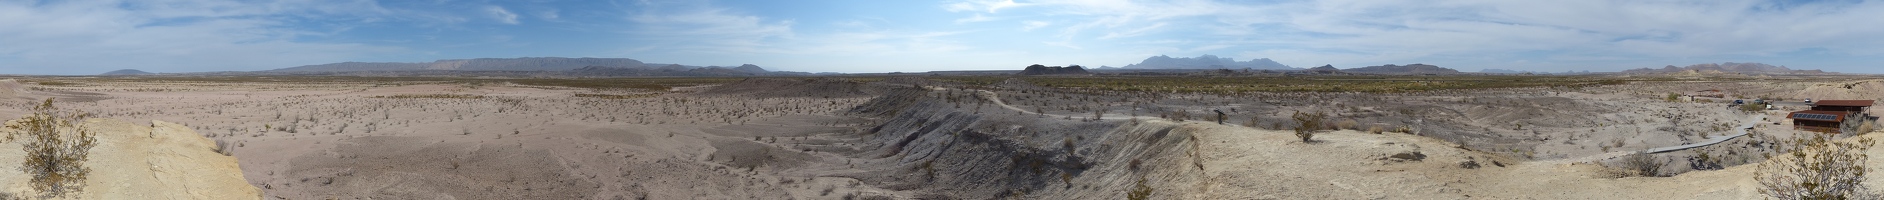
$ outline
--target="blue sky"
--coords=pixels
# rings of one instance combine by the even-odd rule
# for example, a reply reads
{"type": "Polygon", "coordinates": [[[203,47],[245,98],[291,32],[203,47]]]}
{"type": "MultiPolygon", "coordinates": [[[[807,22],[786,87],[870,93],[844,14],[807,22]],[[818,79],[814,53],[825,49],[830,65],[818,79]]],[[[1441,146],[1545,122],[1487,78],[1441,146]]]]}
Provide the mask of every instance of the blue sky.
{"type": "Polygon", "coordinates": [[[818,72],[913,72],[939,70],[1014,69],[1034,63],[1051,65],[1120,66],[1158,55],[1188,57],[1209,54],[1240,59],[1270,58],[1287,65],[1304,68],[1328,64],[1346,68],[1385,64],[1426,63],[1468,71],[1492,68],[1538,71],[1592,70],[1604,71],[1717,62],[1759,62],[1796,68],[1861,73],[1884,73],[1884,11],[1884,1],[1619,0],[1533,1],[1495,0],[1326,0],[1036,0],[900,1],[860,0],[814,1],[569,1],[547,0],[489,1],[431,0],[391,1],[357,0],[204,0],[72,1],[0,0],[0,74],[92,74],[127,68],[158,72],[249,71],[348,61],[389,62],[427,62],[440,59],[499,57],[621,57],[656,63],[727,66],[752,63],[774,70],[818,72]]]}

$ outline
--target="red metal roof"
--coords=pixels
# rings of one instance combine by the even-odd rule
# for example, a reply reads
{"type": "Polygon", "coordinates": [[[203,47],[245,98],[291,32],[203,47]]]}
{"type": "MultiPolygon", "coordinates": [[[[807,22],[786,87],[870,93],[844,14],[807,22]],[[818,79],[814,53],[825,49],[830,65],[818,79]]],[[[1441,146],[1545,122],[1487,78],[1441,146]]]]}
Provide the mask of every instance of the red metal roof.
{"type": "Polygon", "coordinates": [[[1820,100],[1813,103],[1814,106],[1843,106],[1866,107],[1873,106],[1876,100],[1820,100]]]}
{"type": "Polygon", "coordinates": [[[1842,122],[1848,113],[1843,111],[1828,111],[1808,110],[1803,111],[1798,111],[1787,114],[1787,118],[1798,120],[1830,121],[1831,122],[1842,122]],[[1813,115],[1830,115],[1829,119],[1822,117],[1812,117],[1813,115]],[[1807,115],[1800,115],[1805,114],[1807,115]]]}

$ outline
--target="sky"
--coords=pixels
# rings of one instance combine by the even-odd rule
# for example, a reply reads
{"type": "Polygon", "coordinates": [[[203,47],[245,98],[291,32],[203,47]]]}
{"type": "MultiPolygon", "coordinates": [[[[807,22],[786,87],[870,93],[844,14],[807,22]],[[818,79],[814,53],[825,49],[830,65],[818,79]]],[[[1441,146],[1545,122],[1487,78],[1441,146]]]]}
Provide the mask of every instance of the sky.
{"type": "Polygon", "coordinates": [[[437,0],[130,0],[0,0],[0,74],[85,75],[126,68],[155,72],[251,71],[340,62],[428,62],[441,59],[532,57],[605,57],[700,66],[754,64],[773,70],[812,72],[915,72],[945,70],[1013,70],[1032,64],[1123,67],[1151,56],[1193,57],[1207,54],[1246,60],[1265,57],[1300,69],[1330,64],[1340,68],[1419,63],[1470,71],[1490,68],[1550,72],[1573,70],[1606,71],[1719,62],[1758,62],[1795,68],[1854,73],[1884,73],[1884,2],[1849,0],[1799,1],[1707,0],[1325,0],[985,0],[907,1],[859,0],[803,1],[523,0],[497,1],[437,0]]]}

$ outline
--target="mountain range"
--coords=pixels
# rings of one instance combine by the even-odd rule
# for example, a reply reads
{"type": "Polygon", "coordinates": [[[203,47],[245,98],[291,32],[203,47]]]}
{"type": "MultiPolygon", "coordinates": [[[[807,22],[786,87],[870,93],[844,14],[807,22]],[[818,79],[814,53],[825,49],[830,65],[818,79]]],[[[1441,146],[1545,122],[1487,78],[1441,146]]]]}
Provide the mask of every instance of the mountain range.
{"type": "Polygon", "coordinates": [[[565,75],[580,76],[750,76],[771,74],[776,75],[783,75],[768,71],[755,65],[747,64],[730,68],[714,66],[704,67],[693,67],[675,64],[669,64],[659,67],[616,67],[590,66],[561,72],[565,75]]]}
{"type": "Polygon", "coordinates": [[[1511,74],[1532,73],[1536,73],[1538,72],[1527,71],[1523,71],[1504,69],[1492,69],[1488,68],[1480,71],[1478,73],[1499,74],[1511,74]]]}
{"type": "Polygon", "coordinates": [[[1622,71],[1621,73],[1638,74],[1661,73],[1683,73],[1687,72],[1704,73],[1729,73],[1752,74],[1831,74],[1820,70],[1794,70],[1784,66],[1776,66],[1760,63],[1741,63],[1727,62],[1725,63],[1712,63],[1696,64],[1683,67],[1678,67],[1670,65],[1657,69],[1649,68],[1641,68],[1622,71]]]}
{"type": "Polygon", "coordinates": [[[525,57],[521,58],[487,58],[465,59],[450,59],[424,63],[378,62],[349,62],[302,66],[272,70],[268,72],[337,72],[360,71],[411,71],[434,70],[481,71],[563,71],[592,66],[635,68],[645,67],[647,64],[637,60],[625,58],[572,58],[550,57],[525,57]]]}
{"type": "Polygon", "coordinates": [[[1300,69],[1287,66],[1266,58],[1254,59],[1247,61],[1237,61],[1232,58],[1225,58],[1207,54],[1198,57],[1190,58],[1175,58],[1163,55],[1150,57],[1145,59],[1139,63],[1124,66],[1123,69],[1245,69],[1300,70],[1300,69]]]}
{"type": "Polygon", "coordinates": [[[551,57],[525,57],[521,58],[496,58],[450,59],[419,63],[387,62],[348,62],[301,66],[263,71],[258,73],[331,74],[366,75],[433,75],[441,73],[461,73],[484,74],[594,76],[745,76],[768,75],[809,75],[805,73],[789,72],[772,72],[756,65],[746,64],[735,67],[708,66],[704,67],[675,64],[665,64],[645,63],[634,59],[624,58],[573,58],[551,57]]]}
{"type": "Polygon", "coordinates": [[[1034,64],[1025,68],[1018,75],[1054,75],[1077,74],[1092,74],[1088,71],[1081,66],[1077,65],[1073,65],[1065,67],[1053,66],[1046,66],[1038,64],[1034,64]]]}
{"type": "Polygon", "coordinates": [[[1343,72],[1363,73],[1383,73],[1406,74],[1453,74],[1460,73],[1459,71],[1452,69],[1440,67],[1434,65],[1420,64],[1417,63],[1403,66],[1391,64],[1376,66],[1372,66],[1342,70],[1343,72]]]}

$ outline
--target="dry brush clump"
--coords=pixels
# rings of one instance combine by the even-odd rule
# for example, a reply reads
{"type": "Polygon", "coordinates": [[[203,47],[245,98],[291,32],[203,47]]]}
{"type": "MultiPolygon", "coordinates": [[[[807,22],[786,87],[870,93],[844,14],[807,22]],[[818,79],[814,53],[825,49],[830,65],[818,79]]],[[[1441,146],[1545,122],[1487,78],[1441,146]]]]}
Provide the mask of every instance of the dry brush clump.
{"type": "Polygon", "coordinates": [[[1661,173],[1660,169],[1668,162],[1660,160],[1653,156],[1649,155],[1645,152],[1639,152],[1625,156],[1624,156],[1621,164],[1624,169],[1632,173],[1631,175],[1648,177],[1659,176],[1661,173]]]}
{"type": "Polygon", "coordinates": [[[14,131],[6,134],[1,140],[11,142],[17,139],[23,140],[22,148],[27,153],[19,170],[31,176],[30,184],[33,189],[39,192],[42,198],[50,198],[63,197],[69,194],[80,192],[90,169],[84,165],[92,147],[96,146],[95,133],[79,124],[89,115],[81,113],[72,113],[59,110],[52,105],[53,99],[48,98],[43,103],[33,107],[30,115],[6,126],[14,131]]]}
{"type": "Polygon", "coordinates": [[[1127,199],[1134,200],[1141,200],[1148,199],[1153,191],[1153,188],[1151,188],[1145,184],[1147,180],[1141,176],[1140,179],[1135,182],[1135,186],[1129,191],[1127,193],[1127,199]]]}
{"type": "Polygon", "coordinates": [[[1295,130],[1295,134],[1304,142],[1311,142],[1312,140],[1313,134],[1326,128],[1326,112],[1304,113],[1297,111],[1291,116],[1298,124],[1295,130]]]}
{"type": "Polygon", "coordinates": [[[235,150],[236,144],[228,141],[221,139],[214,140],[216,147],[215,152],[225,156],[233,156],[235,150]]]}
{"type": "Polygon", "coordinates": [[[1782,156],[1777,156],[1771,161],[1760,164],[1754,178],[1761,184],[1760,193],[1778,199],[1878,199],[1884,196],[1864,185],[1865,175],[1871,170],[1865,167],[1868,157],[1864,152],[1875,144],[1873,139],[1865,138],[1850,142],[1833,142],[1823,136],[1816,136],[1812,139],[1796,141],[1792,146],[1793,151],[1782,156]]]}

